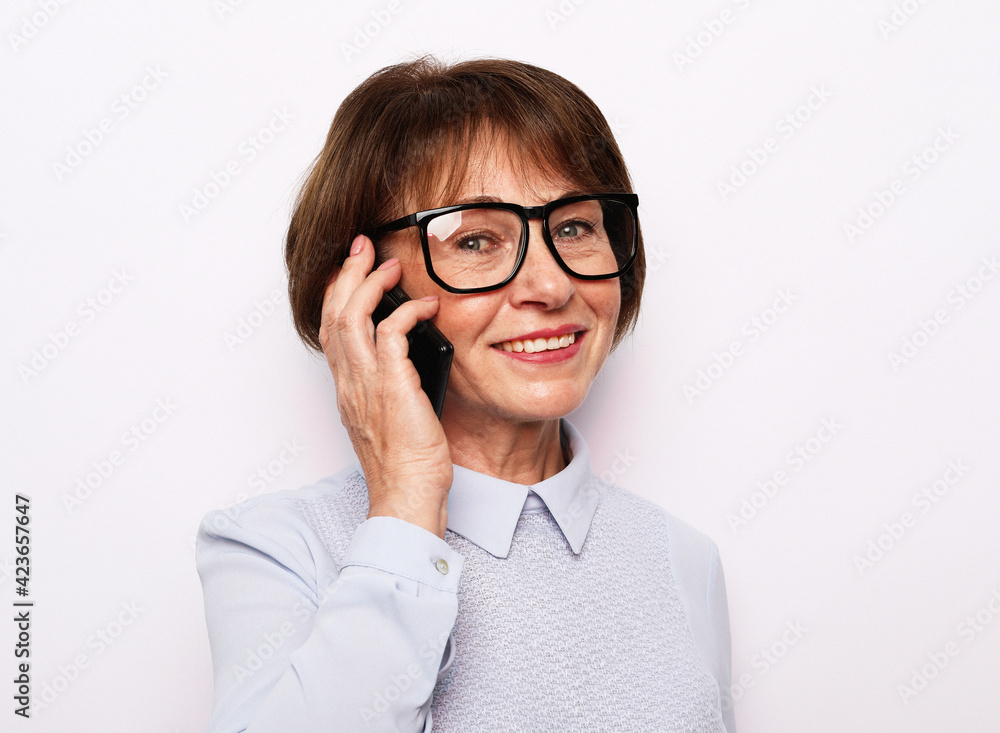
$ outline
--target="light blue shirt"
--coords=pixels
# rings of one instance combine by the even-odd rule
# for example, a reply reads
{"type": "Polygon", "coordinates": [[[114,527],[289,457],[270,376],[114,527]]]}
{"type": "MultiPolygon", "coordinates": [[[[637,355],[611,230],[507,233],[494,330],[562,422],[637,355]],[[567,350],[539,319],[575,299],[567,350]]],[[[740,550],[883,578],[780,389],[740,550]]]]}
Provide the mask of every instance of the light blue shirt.
{"type": "MultiPolygon", "coordinates": [[[[582,436],[564,420],[572,460],[563,471],[531,487],[515,484],[456,466],[448,503],[448,541],[407,522],[386,516],[366,519],[367,501],[359,464],[307,488],[257,497],[234,507],[209,513],[200,527],[197,549],[214,669],[215,705],[208,731],[215,733],[282,731],[427,731],[433,727],[431,709],[437,683],[447,681],[456,656],[454,631],[461,603],[473,606],[479,599],[462,597],[464,557],[452,545],[468,547],[491,562],[510,556],[526,518],[550,514],[570,558],[580,558],[602,499],[582,436]]],[[[670,550],[669,584],[680,599],[697,662],[718,686],[718,702],[727,732],[734,733],[730,689],[729,621],[721,565],[714,542],[658,508],[664,517],[670,550]]],[[[624,730],[610,720],[594,729],[624,730]]]]}

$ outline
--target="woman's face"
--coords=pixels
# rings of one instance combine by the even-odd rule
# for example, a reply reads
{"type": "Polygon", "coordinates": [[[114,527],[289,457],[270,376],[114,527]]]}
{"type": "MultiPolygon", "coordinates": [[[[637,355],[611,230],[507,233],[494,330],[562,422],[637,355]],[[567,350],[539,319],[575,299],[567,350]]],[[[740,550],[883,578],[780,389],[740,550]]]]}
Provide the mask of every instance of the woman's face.
{"type": "MultiPolygon", "coordinates": [[[[619,279],[590,281],[575,279],[560,268],[542,240],[541,220],[531,220],[526,258],[516,277],[501,289],[479,294],[455,294],[445,291],[430,279],[424,266],[416,229],[408,229],[391,242],[390,256],[399,257],[402,265],[401,287],[414,299],[433,294],[440,297],[440,308],[433,322],[455,347],[443,417],[446,421],[457,419],[524,421],[562,417],[580,405],[609,354],[620,309],[619,279]],[[505,350],[504,343],[545,338],[549,346],[575,339],[571,345],[533,352],[505,350]]],[[[531,207],[572,194],[568,181],[552,181],[541,175],[520,175],[506,155],[480,146],[471,156],[465,182],[453,204],[483,196],[531,207]]]]}

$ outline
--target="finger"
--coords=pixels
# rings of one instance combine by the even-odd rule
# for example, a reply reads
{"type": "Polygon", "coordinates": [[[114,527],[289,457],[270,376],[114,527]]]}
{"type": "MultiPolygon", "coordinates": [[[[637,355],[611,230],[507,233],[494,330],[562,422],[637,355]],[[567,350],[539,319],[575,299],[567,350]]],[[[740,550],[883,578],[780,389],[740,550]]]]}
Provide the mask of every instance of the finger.
{"type": "Polygon", "coordinates": [[[324,325],[329,335],[332,353],[328,353],[328,359],[340,361],[350,368],[355,369],[375,365],[375,333],[372,314],[384,294],[398,282],[402,271],[397,260],[393,258],[385,262],[376,270],[372,272],[356,287],[338,313],[327,312],[324,325]]]}
{"type": "Polygon", "coordinates": [[[405,367],[404,361],[408,356],[409,347],[407,335],[420,321],[429,320],[438,312],[440,302],[437,296],[428,296],[419,300],[413,300],[406,302],[380,323],[376,329],[377,335],[375,342],[377,358],[384,371],[396,372],[401,367],[405,367]]]}
{"type": "Polygon", "coordinates": [[[336,330],[336,320],[354,290],[364,279],[370,271],[375,257],[374,247],[369,239],[363,235],[358,235],[353,241],[347,258],[342,266],[337,268],[331,276],[325,289],[321,315],[319,338],[321,345],[329,360],[331,359],[330,346],[331,339],[336,330]]]}
{"type": "Polygon", "coordinates": [[[322,324],[326,324],[330,314],[335,318],[341,311],[353,292],[364,280],[371,271],[374,263],[375,253],[371,240],[363,235],[358,235],[353,241],[349,254],[342,266],[335,270],[329,281],[325,292],[322,313],[322,324]]]}

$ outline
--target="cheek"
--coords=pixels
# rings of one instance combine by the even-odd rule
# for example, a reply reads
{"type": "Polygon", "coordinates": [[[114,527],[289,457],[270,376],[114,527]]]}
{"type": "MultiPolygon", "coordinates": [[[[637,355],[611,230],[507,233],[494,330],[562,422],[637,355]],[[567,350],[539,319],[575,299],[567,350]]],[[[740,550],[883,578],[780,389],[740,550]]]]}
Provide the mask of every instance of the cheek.
{"type": "MultiPolygon", "coordinates": [[[[457,346],[462,345],[469,349],[488,331],[497,315],[499,308],[499,301],[493,293],[466,295],[458,295],[436,288],[435,292],[440,296],[441,304],[434,324],[457,346]]],[[[461,352],[456,348],[455,358],[459,358],[461,352]]]]}
{"type": "Polygon", "coordinates": [[[599,351],[605,359],[610,354],[616,331],[621,307],[621,292],[616,283],[614,288],[607,289],[599,294],[595,293],[595,297],[591,299],[591,306],[599,320],[601,325],[599,351]]]}
{"type": "Polygon", "coordinates": [[[613,287],[604,287],[599,291],[595,292],[590,300],[594,310],[599,316],[606,327],[614,330],[616,326],[621,307],[621,291],[617,281],[613,281],[613,287]]]}
{"type": "MultiPolygon", "coordinates": [[[[401,258],[401,275],[398,286],[404,290],[410,298],[415,300],[430,295],[441,295],[442,291],[427,275],[424,269],[420,264],[401,258]]],[[[398,256],[396,253],[390,256],[398,256]]]]}
{"type": "Polygon", "coordinates": [[[496,317],[499,306],[497,298],[491,293],[482,293],[470,295],[459,295],[439,290],[441,297],[441,307],[445,312],[447,319],[454,326],[456,337],[464,337],[471,341],[487,330],[496,317]]]}
{"type": "Polygon", "coordinates": [[[612,308],[614,312],[616,321],[621,308],[621,291],[619,287],[615,287],[612,292],[611,297],[612,308]]]}

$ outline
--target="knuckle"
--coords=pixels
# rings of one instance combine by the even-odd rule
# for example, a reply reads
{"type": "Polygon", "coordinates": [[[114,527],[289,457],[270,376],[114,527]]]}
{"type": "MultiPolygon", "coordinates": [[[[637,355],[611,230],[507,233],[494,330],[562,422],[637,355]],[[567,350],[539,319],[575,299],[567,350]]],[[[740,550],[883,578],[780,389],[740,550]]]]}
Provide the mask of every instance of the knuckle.
{"type": "Polygon", "coordinates": [[[336,391],[336,402],[338,410],[342,417],[350,420],[352,418],[353,396],[346,388],[342,387],[338,384],[336,391]]]}
{"type": "Polygon", "coordinates": [[[322,314],[321,325],[321,337],[324,333],[329,340],[329,332],[333,330],[336,326],[337,320],[337,315],[331,311],[327,311],[322,314]]]}
{"type": "Polygon", "coordinates": [[[335,328],[341,331],[350,333],[356,331],[360,324],[360,320],[355,313],[343,311],[334,317],[335,328]]]}
{"type": "Polygon", "coordinates": [[[395,333],[396,331],[389,319],[385,319],[378,324],[375,329],[376,333],[379,337],[387,337],[395,333]]]}

